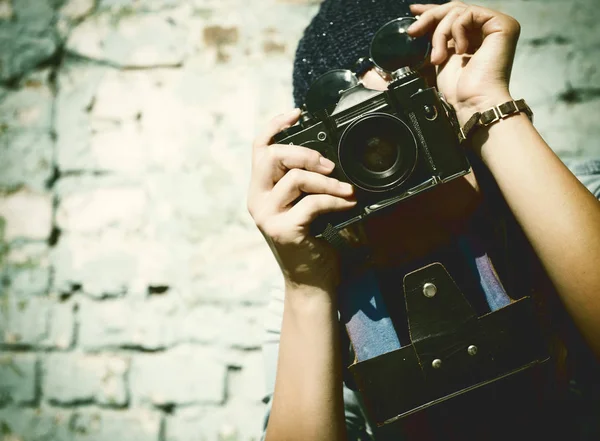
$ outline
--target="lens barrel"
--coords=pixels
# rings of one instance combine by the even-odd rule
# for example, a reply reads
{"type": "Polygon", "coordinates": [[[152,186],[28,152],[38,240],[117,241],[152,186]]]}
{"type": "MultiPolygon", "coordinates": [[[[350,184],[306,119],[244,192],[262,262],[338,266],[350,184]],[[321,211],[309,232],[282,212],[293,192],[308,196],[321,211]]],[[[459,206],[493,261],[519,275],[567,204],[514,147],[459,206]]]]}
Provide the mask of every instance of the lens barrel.
{"type": "Polygon", "coordinates": [[[342,134],[338,147],[338,155],[341,167],[348,178],[354,185],[366,191],[377,192],[387,191],[400,185],[408,179],[414,169],[418,154],[416,139],[407,125],[400,119],[392,115],[381,113],[372,113],[356,120],[342,134]]]}

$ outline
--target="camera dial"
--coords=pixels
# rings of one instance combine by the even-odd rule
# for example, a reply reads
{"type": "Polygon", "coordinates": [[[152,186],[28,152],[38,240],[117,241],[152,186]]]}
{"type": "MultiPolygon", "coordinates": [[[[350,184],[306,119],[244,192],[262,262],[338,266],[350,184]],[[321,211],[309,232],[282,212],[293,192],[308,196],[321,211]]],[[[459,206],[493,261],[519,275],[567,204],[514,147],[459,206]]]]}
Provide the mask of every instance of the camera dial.
{"type": "Polygon", "coordinates": [[[410,67],[406,66],[397,70],[392,73],[393,80],[400,80],[404,78],[412,75],[415,73],[410,67]]]}

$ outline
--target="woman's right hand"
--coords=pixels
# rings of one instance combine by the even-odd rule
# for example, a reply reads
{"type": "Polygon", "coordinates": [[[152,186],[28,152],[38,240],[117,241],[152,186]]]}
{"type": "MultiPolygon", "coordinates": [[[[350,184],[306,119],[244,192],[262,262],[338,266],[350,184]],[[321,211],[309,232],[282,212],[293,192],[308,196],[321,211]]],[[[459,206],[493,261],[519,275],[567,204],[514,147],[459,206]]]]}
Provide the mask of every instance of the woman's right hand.
{"type": "Polygon", "coordinates": [[[296,123],[300,114],[299,108],[273,118],[264,133],[256,138],[253,145],[252,170],[247,202],[249,211],[259,229],[265,237],[283,272],[286,287],[312,287],[332,293],[339,282],[339,255],[326,241],[310,236],[309,225],[318,215],[329,212],[347,210],[355,205],[352,186],[327,176],[334,169],[334,163],[324,157],[317,151],[301,146],[271,144],[274,135],[296,123]]]}
{"type": "Polygon", "coordinates": [[[465,124],[474,112],[482,111],[512,99],[509,93],[509,81],[521,25],[512,17],[494,10],[457,1],[452,1],[441,5],[411,4],[410,9],[413,14],[419,15],[419,19],[408,28],[407,32],[414,37],[422,36],[431,33],[432,48],[431,63],[438,66],[437,87],[456,110],[461,125],[465,124]]]}

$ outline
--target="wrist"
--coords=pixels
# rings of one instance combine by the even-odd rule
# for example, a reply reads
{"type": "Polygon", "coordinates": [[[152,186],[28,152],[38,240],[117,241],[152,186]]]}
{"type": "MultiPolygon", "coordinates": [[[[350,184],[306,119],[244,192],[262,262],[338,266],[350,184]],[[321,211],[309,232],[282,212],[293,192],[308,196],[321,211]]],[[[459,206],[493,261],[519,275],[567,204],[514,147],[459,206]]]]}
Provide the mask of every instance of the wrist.
{"type": "MultiPolygon", "coordinates": [[[[493,171],[494,165],[489,160],[493,158],[498,148],[498,141],[506,143],[505,139],[507,134],[520,132],[525,128],[529,129],[533,127],[529,118],[524,112],[514,114],[504,120],[502,120],[487,127],[481,128],[474,130],[470,145],[471,150],[493,171]]],[[[519,145],[512,142],[508,142],[507,145],[519,145]]],[[[508,151],[506,144],[502,149],[508,151]]],[[[517,153],[521,153],[522,149],[517,149],[517,153]]]]}
{"type": "Polygon", "coordinates": [[[285,289],[285,301],[289,306],[295,310],[302,311],[310,310],[337,309],[337,302],[336,289],[332,287],[327,288],[311,285],[305,285],[291,284],[286,282],[285,289]]]}
{"type": "Polygon", "coordinates": [[[513,100],[508,90],[499,90],[488,94],[471,98],[455,105],[456,115],[462,128],[475,112],[482,112],[500,104],[513,100]]]}

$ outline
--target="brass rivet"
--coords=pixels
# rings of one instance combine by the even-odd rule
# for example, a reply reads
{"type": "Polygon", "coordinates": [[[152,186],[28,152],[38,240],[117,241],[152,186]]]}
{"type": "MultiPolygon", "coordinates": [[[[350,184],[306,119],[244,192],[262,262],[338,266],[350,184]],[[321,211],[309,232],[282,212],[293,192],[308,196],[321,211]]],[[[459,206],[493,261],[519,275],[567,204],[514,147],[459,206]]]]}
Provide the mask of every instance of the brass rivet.
{"type": "Polygon", "coordinates": [[[473,356],[477,354],[478,350],[477,346],[473,345],[470,345],[467,350],[469,355],[473,356]]]}
{"type": "Polygon", "coordinates": [[[439,359],[434,359],[432,363],[432,367],[435,369],[437,369],[441,368],[442,364],[442,361],[439,359]]]}

